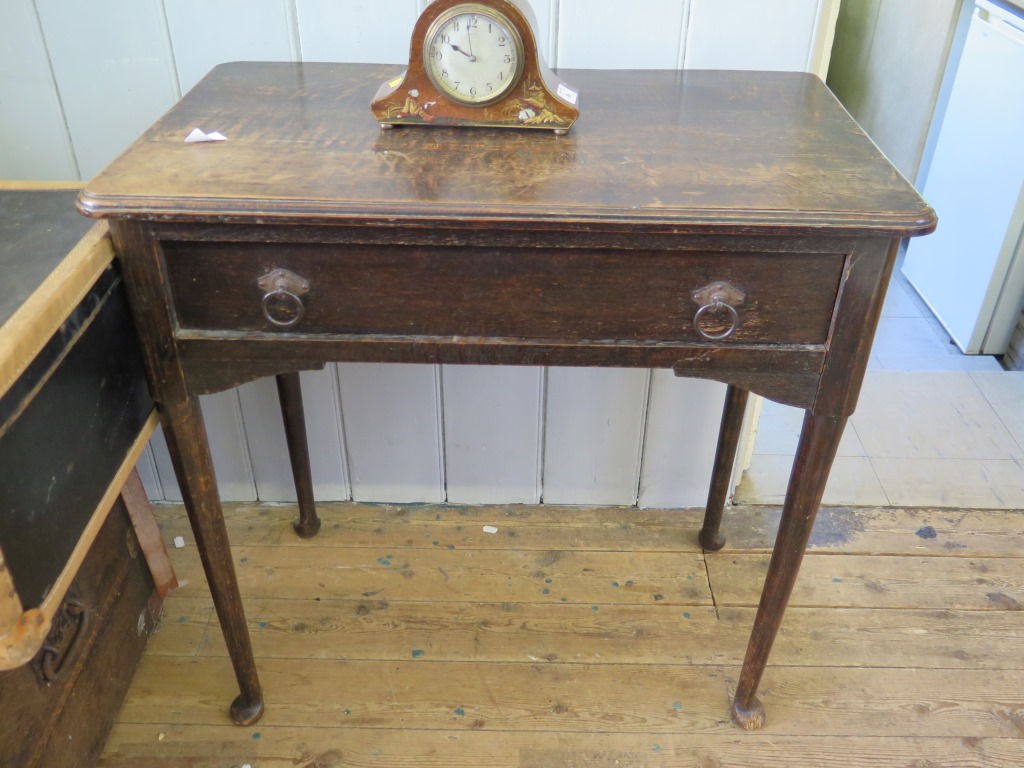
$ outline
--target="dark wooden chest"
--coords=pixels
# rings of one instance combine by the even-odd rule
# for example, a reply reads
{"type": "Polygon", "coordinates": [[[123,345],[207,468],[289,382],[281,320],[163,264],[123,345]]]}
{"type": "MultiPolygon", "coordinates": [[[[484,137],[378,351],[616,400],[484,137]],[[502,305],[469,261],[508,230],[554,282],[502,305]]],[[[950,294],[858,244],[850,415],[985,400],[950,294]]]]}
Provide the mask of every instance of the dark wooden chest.
{"type": "Polygon", "coordinates": [[[151,577],[123,501],[118,498],[69,590],[42,651],[28,665],[0,673],[0,767],[5,768],[85,768],[96,763],[154,625],[159,604],[151,577]]]}

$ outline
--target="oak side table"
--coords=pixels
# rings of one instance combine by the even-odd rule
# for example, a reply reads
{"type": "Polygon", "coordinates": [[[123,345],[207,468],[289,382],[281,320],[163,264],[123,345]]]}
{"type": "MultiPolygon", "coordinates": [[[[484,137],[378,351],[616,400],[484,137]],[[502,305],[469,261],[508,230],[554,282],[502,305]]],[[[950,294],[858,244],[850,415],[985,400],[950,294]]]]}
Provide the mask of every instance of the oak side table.
{"type": "Polygon", "coordinates": [[[569,71],[562,74],[581,90],[583,116],[567,137],[528,131],[423,127],[381,132],[367,107],[381,82],[397,74],[397,67],[340,64],[236,63],[219,66],[83,190],[78,205],[85,215],[108,219],[147,357],[149,377],[241,692],[230,708],[236,723],[252,723],[263,713],[263,698],[245,621],[197,397],[261,377],[351,361],[672,368],[677,375],[715,379],[729,384],[714,476],[700,541],[708,550],[722,547],[719,525],[742,412],[749,391],[806,411],[782,518],[733,705],[733,719],[744,728],[759,728],[765,716],[756,691],[789,598],[844,425],[855,406],[899,240],[933,231],[937,218],[815,76],[805,74],[728,71],[569,71]],[[194,127],[227,135],[224,143],[184,143],[194,127]]]}

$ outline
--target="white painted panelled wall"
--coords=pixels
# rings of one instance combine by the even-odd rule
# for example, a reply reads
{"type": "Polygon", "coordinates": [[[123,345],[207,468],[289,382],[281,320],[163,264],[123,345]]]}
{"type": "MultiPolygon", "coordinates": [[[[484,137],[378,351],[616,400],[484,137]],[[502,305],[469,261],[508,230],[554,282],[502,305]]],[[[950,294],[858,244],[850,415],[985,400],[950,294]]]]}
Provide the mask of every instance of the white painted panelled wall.
{"type": "MultiPolygon", "coordinates": [[[[317,499],[402,502],[602,504],[653,507],[701,506],[705,500],[724,392],[719,383],[675,378],[670,371],[462,366],[340,364],[302,375],[317,499]]],[[[407,58],[410,31],[426,0],[1,0],[0,5],[0,179],[90,179],[218,63],[235,60],[347,61],[403,64],[407,58]]],[[[839,0],[532,0],[547,61],[556,68],[708,68],[807,71],[825,75],[839,0]]],[[[263,380],[202,400],[219,482],[224,499],[290,501],[294,494],[273,380],[263,380]]],[[[180,499],[163,439],[156,437],[139,464],[147,488],[154,499],[180,499]]]]}

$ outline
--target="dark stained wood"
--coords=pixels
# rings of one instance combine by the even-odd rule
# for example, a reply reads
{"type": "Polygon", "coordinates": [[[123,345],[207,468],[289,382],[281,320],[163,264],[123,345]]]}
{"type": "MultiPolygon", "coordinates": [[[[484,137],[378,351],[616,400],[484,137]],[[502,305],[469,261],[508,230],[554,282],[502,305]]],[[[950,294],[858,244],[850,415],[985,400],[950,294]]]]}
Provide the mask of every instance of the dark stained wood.
{"type": "Polygon", "coordinates": [[[808,411],[805,417],[780,524],[733,704],[733,720],[744,729],[758,729],[765,723],[765,711],[756,694],[803,558],[828,477],[846,422],[846,417],[816,415],[808,411]]]}
{"type": "MultiPolygon", "coordinates": [[[[681,254],[620,250],[602,251],[472,248],[371,248],[270,244],[203,244],[166,242],[162,245],[180,325],[190,329],[375,335],[472,336],[529,340],[547,339],[677,341],[703,342],[693,320],[702,303],[693,296],[696,290],[720,280],[736,286],[746,296],[736,307],[740,324],[722,345],[757,343],[821,346],[826,341],[846,257],[842,254],[681,254]],[[283,268],[309,281],[309,292],[300,297],[306,308],[300,321],[287,329],[276,326],[264,314],[258,277],[283,268]],[[780,273],[788,276],[784,282],[773,278],[780,273]]],[[[718,334],[728,327],[725,312],[704,319],[704,329],[718,334]]]]}
{"type": "Polygon", "coordinates": [[[0,748],[0,766],[14,768],[55,768],[67,766],[93,766],[99,757],[159,611],[159,600],[149,606],[154,589],[123,503],[119,500],[103,525],[68,594],[80,606],[81,616],[58,619],[47,641],[59,651],[60,657],[45,661],[48,655],[44,649],[29,665],[0,673],[0,748]],[[52,672],[43,680],[43,667],[52,672]]]}
{"type": "Polygon", "coordinates": [[[182,402],[164,401],[162,413],[169,451],[182,491],[196,543],[232,661],[240,693],[230,706],[231,717],[238,725],[249,725],[260,719],[264,708],[262,691],[253,656],[229,543],[216,487],[216,480],[198,399],[193,397],[182,402]]]}
{"type": "MultiPolygon", "coordinates": [[[[738,723],[756,728],[762,717],[755,694],[788,599],[844,422],[856,400],[899,238],[931,232],[936,215],[875,147],[817,78],[801,73],[575,71],[562,73],[586,94],[586,113],[567,138],[522,131],[437,129],[380,132],[366,105],[390,68],[366,65],[238,63],[220,66],[88,186],[78,200],[81,211],[110,222],[146,350],[150,378],[242,695],[232,711],[238,723],[259,717],[262,700],[196,395],[262,376],[306,369],[330,360],[658,367],[727,382],[735,388],[726,421],[736,421],[739,389],[805,408],[809,412],[734,709],[738,723]],[[283,268],[306,280],[270,297],[299,321],[284,329],[264,318],[261,276],[283,268]],[[698,334],[694,316],[703,305],[710,337],[729,329],[731,310],[693,293],[718,281],[728,283],[737,327],[720,341],[698,334]],[[197,122],[226,134],[228,142],[183,144],[197,122]]],[[[720,488],[736,438],[726,433],[714,483],[720,488]]],[[[711,511],[706,538],[714,545],[717,512],[711,511]]]]}
{"type": "Polygon", "coordinates": [[[699,534],[699,541],[706,550],[717,551],[724,547],[725,539],[719,532],[724,508],[727,498],[744,416],[749,395],[749,391],[730,385],[727,390],[720,429],[711,484],[702,527],[699,534]]]}
{"type": "Polygon", "coordinates": [[[92,216],[156,220],[285,223],[386,223],[391,226],[444,224],[460,218],[473,225],[495,222],[630,233],[641,227],[662,225],[676,232],[817,235],[879,234],[905,237],[934,229],[935,216],[815,76],[805,74],[727,71],[562,71],[586,96],[586,113],[566,138],[521,131],[395,131],[382,135],[367,106],[380,82],[394,74],[394,67],[376,65],[233,63],[219,66],[98,177],[88,183],[78,205],[92,216]],[[183,143],[197,120],[224,133],[229,141],[206,144],[183,143]]]}
{"type": "Polygon", "coordinates": [[[204,567],[234,667],[240,693],[230,707],[231,718],[238,724],[251,724],[259,719],[263,711],[263,699],[242,606],[202,415],[197,397],[191,394],[179,363],[174,355],[172,307],[163,298],[162,271],[152,263],[157,259],[157,250],[139,226],[116,222],[110,229],[115,245],[121,255],[137,326],[145,331],[141,334],[143,351],[147,359],[150,388],[158,406],[169,450],[204,567]],[[132,254],[133,258],[123,258],[123,254],[132,254]]]}
{"type": "Polygon", "coordinates": [[[0,463],[5,481],[0,482],[0,537],[7,565],[25,608],[39,607],[59,577],[121,464],[129,453],[154,407],[145,383],[145,371],[123,286],[115,268],[107,270],[16,382],[0,399],[0,463]]]}
{"type": "Polygon", "coordinates": [[[0,293],[0,327],[7,321],[16,309],[22,305],[88,230],[90,223],[73,216],[74,202],[79,190],[0,189],[0,272],[4,277],[4,289],[0,293]],[[41,221],[47,222],[47,226],[38,226],[41,221]]]}
{"type": "Polygon", "coordinates": [[[307,438],[300,378],[297,372],[276,375],[276,380],[290,461],[299,509],[299,519],[294,525],[296,533],[303,538],[311,538],[319,532],[321,523],[316,511],[307,438]]]}

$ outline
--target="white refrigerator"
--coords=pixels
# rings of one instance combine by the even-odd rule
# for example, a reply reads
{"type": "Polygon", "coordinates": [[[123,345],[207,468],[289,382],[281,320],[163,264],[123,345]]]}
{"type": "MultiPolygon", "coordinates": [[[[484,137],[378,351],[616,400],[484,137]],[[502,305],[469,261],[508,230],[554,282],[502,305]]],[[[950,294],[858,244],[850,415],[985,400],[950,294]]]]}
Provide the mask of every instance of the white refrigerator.
{"type": "Polygon", "coordinates": [[[1024,13],[1012,3],[976,0],[963,48],[921,192],[938,213],[939,225],[935,234],[909,243],[903,267],[903,274],[931,309],[961,350],[970,354],[1003,354],[1024,305],[1024,43],[1024,13]]]}

